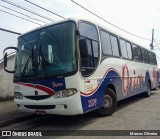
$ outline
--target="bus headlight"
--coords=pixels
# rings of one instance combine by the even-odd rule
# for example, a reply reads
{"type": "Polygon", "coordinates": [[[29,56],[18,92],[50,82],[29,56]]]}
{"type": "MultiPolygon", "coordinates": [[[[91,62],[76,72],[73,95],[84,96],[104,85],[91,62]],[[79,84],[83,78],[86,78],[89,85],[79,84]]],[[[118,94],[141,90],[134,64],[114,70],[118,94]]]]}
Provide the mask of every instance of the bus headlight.
{"type": "Polygon", "coordinates": [[[67,90],[62,90],[55,92],[56,93],[52,96],[55,98],[62,98],[71,96],[77,93],[77,90],[75,89],[65,89],[67,90]]]}
{"type": "Polygon", "coordinates": [[[23,99],[23,95],[19,92],[15,92],[14,94],[14,98],[17,99],[23,99]]]}

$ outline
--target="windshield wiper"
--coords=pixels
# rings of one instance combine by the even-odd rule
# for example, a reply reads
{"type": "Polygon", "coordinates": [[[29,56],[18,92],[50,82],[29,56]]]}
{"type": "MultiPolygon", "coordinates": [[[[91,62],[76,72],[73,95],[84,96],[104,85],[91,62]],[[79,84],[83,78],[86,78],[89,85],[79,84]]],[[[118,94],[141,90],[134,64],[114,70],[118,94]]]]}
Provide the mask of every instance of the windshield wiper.
{"type": "Polygon", "coordinates": [[[30,61],[31,57],[32,56],[29,56],[24,67],[21,75],[21,80],[24,75],[30,61]]]}

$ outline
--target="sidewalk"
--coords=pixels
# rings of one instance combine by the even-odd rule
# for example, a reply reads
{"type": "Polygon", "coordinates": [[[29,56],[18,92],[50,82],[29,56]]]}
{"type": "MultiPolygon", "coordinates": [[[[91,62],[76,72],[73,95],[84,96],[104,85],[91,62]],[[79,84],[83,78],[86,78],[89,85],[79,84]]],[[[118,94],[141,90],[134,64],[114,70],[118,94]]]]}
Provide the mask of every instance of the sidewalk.
{"type": "Polygon", "coordinates": [[[13,100],[8,101],[0,102],[0,123],[5,121],[9,121],[10,120],[19,118],[25,116],[30,115],[32,114],[27,113],[23,113],[19,112],[16,110],[16,106],[13,100]]]}
{"type": "Polygon", "coordinates": [[[11,112],[16,111],[16,105],[15,105],[13,100],[8,101],[0,102],[0,116],[2,114],[11,112]]]}

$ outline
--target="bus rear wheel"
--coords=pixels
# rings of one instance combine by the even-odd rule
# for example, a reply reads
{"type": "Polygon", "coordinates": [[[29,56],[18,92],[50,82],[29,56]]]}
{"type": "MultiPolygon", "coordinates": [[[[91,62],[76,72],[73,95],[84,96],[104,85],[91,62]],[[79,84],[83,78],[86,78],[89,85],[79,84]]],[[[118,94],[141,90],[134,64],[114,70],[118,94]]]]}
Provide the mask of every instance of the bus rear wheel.
{"type": "Polygon", "coordinates": [[[106,116],[111,115],[115,112],[117,105],[117,100],[115,92],[111,89],[109,88],[107,88],[104,95],[104,102],[103,107],[100,108],[96,111],[99,116],[106,116]]]}
{"type": "Polygon", "coordinates": [[[149,82],[148,81],[147,89],[148,90],[144,92],[144,96],[146,97],[150,97],[151,93],[151,86],[149,82]]]}

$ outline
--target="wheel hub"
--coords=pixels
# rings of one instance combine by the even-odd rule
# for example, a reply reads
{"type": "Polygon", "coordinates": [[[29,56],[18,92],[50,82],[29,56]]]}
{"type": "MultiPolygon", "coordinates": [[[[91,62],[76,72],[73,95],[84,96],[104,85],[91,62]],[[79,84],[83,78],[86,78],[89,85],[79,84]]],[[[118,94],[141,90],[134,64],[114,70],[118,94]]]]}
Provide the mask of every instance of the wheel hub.
{"type": "Polygon", "coordinates": [[[112,98],[108,95],[106,94],[104,97],[104,108],[107,109],[111,107],[112,105],[112,98]]]}

